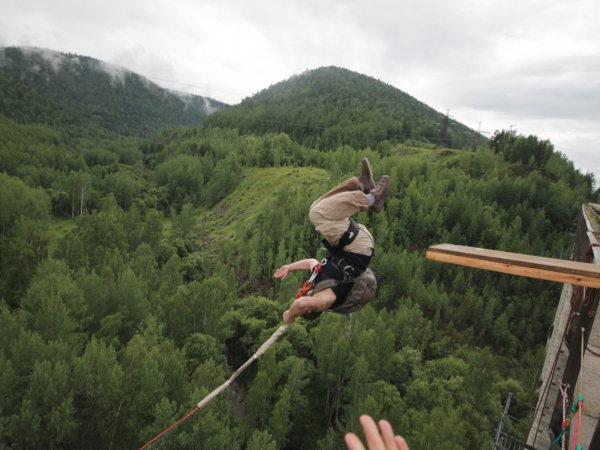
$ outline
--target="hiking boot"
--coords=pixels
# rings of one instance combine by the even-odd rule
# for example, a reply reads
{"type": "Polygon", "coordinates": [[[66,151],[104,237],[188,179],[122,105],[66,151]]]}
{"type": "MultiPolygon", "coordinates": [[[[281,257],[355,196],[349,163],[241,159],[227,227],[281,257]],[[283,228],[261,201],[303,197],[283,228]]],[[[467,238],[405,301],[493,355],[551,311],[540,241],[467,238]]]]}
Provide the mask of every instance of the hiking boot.
{"type": "Polygon", "coordinates": [[[389,189],[389,175],[383,175],[380,180],[376,187],[373,188],[370,192],[375,198],[375,202],[369,209],[375,212],[375,213],[379,213],[383,208],[385,197],[387,196],[389,189]]]}
{"type": "Polygon", "coordinates": [[[363,190],[365,194],[368,194],[371,190],[375,188],[375,184],[373,178],[373,176],[370,164],[367,158],[362,159],[362,170],[360,176],[358,177],[359,181],[363,184],[364,188],[363,190]]]}

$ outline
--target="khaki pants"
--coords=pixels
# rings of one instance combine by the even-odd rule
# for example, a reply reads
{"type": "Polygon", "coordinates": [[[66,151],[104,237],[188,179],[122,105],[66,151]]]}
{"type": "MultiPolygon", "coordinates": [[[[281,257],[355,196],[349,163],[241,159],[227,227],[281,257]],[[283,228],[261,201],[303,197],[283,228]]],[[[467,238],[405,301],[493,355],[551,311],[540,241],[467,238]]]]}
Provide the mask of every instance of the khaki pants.
{"type": "MultiPolygon", "coordinates": [[[[315,201],[311,206],[309,212],[310,220],[318,231],[333,245],[337,245],[340,239],[347,230],[350,224],[349,217],[359,212],[369,210],[369,200],[362,190],[361,185],[357,177],[353,177],[337,186],[315,201]]],[[[355,240],[343,249],[346,251],[369,256],[371,256],[374,248],[374,242],[372,236],[364,225],[358,223],[359,231],[355,240]]]]}

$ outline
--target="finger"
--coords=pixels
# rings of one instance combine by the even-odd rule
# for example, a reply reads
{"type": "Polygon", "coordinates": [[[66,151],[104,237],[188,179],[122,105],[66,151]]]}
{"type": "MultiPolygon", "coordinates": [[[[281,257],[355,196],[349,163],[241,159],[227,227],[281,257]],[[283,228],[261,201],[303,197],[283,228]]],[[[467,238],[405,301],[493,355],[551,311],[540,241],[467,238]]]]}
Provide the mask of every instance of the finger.
{"type": "Polygon", "coordinates": [[[379,420],[379,428],[381,431],[381,436],[385,445],[386,450],[397,450],[396,444],[396,440],[394,438],[394,431],[390,423],[386,420],[379,420]]]}
{"type": "Polygon", "coordinates": [[[385,444],[386,450],[397,450],[397,448],[393,430],[389,422],[385,420],[381,420],[379,423],[379,427],[381,431],[381,435],[385,444]]]}
{"type": "Polygon", "coordinates": [[[364,446],[360,440],[356,435],[352,433],[348,433],[345,437],[346,445],[347,443],[348,450],[365,450],[364,446]]]}
{"type": "Polygon", "coordinates": [[[395,436],[395,439],[398,450],[410,450],[405,440],[402,436],[395,436]]]}
{"type": "Polygon", "coordinates": [[[384,443],[379,433],[377,426],[374,421],[371,417],[367,415],[360,416],[360,421],[363,427],[368,446],[370,450],[385,450],[384,443]]]}

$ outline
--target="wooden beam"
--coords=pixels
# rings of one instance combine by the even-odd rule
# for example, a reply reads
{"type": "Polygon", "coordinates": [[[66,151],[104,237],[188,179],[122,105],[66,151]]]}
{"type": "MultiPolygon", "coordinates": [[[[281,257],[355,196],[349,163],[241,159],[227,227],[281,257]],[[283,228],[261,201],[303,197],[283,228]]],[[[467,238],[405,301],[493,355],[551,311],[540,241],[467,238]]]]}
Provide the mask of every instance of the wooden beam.
{"type": "Polygon", "coordinates": [[[528,277],[595,288],[600,288],[600,266],[593,264],[506,252],[449,244],[430,246],[426,254],[427,259],[443,262],[528,277]]]}

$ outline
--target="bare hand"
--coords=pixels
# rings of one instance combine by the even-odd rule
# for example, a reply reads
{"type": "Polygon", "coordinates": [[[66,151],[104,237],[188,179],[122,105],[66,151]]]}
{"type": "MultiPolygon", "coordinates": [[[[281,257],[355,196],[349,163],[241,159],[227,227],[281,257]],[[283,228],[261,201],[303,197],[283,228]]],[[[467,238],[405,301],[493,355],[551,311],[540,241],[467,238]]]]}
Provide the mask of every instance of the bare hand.
{"type": "Polygon", "coordinates": [[[286,310],[283,314],[283,320],[288,324],[290,324],[294,322],[295,321],[295,317],[291,317],[289,310],[286,310]]]}
{"type": "MultiPolygon", "coordinates": [[[[394,436],[393,430],[389,422],[383,420],[379,421],[379,427],[381,431],[381,436],[373,419],[369,415],[364,415],[359,418],[367,440],[369,450],[409,450],[407,443],[401,436],[394,436]]],[[[359,438],[354,433],[349,433],[344,437],[349,450],[366,450],[359,438]]]]}
{"type": "Polygon", "coordinates": [[[289,273],[289,266],[287,265],[285,265],[280,268],[274,273],[274,277],[278,278],[285,279],[289,273]]]}

